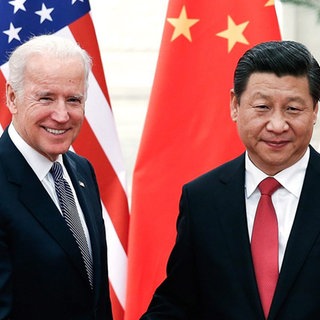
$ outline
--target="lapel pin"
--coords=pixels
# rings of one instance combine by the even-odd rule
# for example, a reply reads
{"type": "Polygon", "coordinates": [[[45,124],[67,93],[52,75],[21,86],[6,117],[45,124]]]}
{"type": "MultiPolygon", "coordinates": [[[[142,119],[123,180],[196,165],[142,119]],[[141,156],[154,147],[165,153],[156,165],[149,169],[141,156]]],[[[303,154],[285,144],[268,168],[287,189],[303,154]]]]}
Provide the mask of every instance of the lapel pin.
{"type": "Polygon", "coordinates": [[[79,181],[79,185],[82,187],[85,187],[85,184],[81,181],[79,181]]]}

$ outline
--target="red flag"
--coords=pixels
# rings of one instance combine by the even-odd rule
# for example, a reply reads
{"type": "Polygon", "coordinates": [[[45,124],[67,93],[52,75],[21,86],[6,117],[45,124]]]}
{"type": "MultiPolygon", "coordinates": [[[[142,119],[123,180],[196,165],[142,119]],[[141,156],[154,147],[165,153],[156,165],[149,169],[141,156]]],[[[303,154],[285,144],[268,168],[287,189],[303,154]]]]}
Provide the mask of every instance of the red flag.
{"type": "Polygon", "coordinates": [[[237,61],[245,51],[259,42],[281,39],[273,0],[213,0],[170,0],[167,15],[154,83],[150,99],[149,106],[133,178],[132,206],[129,241],[127,300],[125,320],[136,320],[146,310],[155,289],[165,277],[165,267],[176,236],[175,225],[178,212],[178,205],[182,184],[240,154],[244,148],[238,137],[235,124],[231,121],[229,106],[230,90],[233,84],[233,74],[237,61]]]}
{"type": "Polygon", "coordinates": [[[129,215],[128,204],[125,189],[125,177],[123,161],[110,103],[99,50],[93,23],[90,14],[90,6],[88,1],[81,1],[55,2],[44,0],[35,0],[24,5],[22,1],[0,1],[0,65],[1,69],[0,76],[0,133],[10,122],[11,116],[5,105],[5,85],[7,74],[7,61],[8,53],[15,47],[33,35],[48,33],[52,33],[72,39],[80,44],[90,55],[93,61],[93,69],[89,79],[89,85],[88,98],[86,102],[86,117],[80,134],[73,146],[74,151],[88,158],[94,166],[100,190],[104,219],[107,231],[109,276],[114,320],[123,320],[124,316],[127,268],[127,246],[129,215]]]}

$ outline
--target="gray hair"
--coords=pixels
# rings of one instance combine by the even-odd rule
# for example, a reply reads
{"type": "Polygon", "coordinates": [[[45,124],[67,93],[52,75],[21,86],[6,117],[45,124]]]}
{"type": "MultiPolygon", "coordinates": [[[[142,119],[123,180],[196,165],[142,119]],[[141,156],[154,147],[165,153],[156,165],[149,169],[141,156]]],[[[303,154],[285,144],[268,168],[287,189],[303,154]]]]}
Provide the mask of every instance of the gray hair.
{"type": "Polygon", "coordinates": [[[35,54],[46,54],[49,56],[64,59],[75,57],[80,57],[83,61],[86,84],[86,92],[88,87],[88,79],[92,64],[91,58],[86,51],[73,41],[69,39],[56,36],[57,35],[39,35],[32,38],[15,49],[11,54],[9,58],[9,71],[8,82],[16,93],[18,95],[23,93],[24,79],[24,74],[25,68],[28,62],[28,58],[35,54]]]}

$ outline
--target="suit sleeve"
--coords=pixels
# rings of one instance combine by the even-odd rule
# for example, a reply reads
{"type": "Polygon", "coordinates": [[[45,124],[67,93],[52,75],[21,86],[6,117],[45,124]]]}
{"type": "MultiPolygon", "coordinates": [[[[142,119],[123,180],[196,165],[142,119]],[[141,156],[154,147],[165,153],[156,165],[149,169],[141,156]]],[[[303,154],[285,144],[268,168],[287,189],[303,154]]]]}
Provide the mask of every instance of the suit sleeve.
{"type": "Polygon", "coordinates": [[[140,320],[163,320],[174,319],[179,320],[196,319],[196,293],[195,278],[194,249],[192,244],[191,227],[190,214],[188,204],[188,197],[186,188],[184,187],[180,201],[180,210],[177,222],[177,235],[176,242],[168,260],[167,269],[167,277],[163,282],[156,290],[146,313],[142,316],[140,320]]]}
{"type": "Polygon", "coordinates": [[[8,240],[6,234],[5,227],[6,223],[4,221],[0,221],[0,320],[10,319],[9,318],[11,311],[12,300],[11,283],[11,275],[12,271],[11,262],[8,245],[8,240]]]}

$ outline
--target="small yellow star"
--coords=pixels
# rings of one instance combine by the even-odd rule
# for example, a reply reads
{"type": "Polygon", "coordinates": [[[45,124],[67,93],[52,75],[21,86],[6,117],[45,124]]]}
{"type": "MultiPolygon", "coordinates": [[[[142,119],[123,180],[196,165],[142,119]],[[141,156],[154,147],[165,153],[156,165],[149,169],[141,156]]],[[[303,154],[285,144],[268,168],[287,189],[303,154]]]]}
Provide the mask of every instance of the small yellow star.
{"type": "Polygon", "coordinates": [[[265,5],[265,7],[272,6],[276,5],[275,4],[274,0],[268,0],[268,1],[265,5]]]}
{"type": "Polygon", "coordinates": [[[216,35],[227,39],[228,41],[228,52],[230,52],[236,43],[239,42],[244,44],[248,44],[249,43],[245,37],[244,37],[243,33],[249,22],[249,21],[243,23],[238,25],[236,25],[232,18],[228,15],[228,28],[225,30],[219,33],[216,35]]]}
{"type": "Polygon", "coordinates": [[[199,21],[199,19],[188,19],[186,9],[184,5],[181,10],[179,18],[167,18],[168,21],[175,29],[171,38],[171,41],[175,40],[175,39],[181,35],[185,36],[191,43],[192,40],[190,30],[191,27],[199,21]]]}

